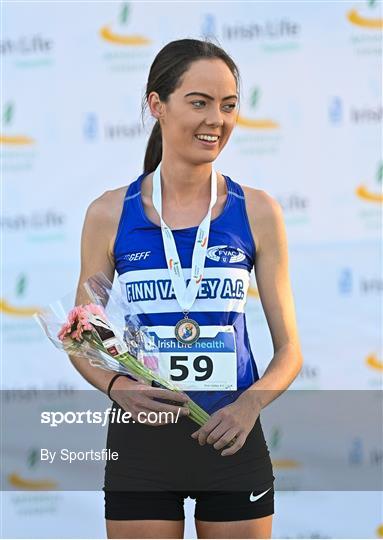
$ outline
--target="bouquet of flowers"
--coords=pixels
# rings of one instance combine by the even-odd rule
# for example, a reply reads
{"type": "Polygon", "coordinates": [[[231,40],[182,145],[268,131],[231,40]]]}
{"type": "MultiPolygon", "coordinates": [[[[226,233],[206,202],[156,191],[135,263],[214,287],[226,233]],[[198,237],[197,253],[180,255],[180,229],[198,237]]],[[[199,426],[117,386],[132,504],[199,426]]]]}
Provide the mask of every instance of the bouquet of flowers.
{"type": "MultiPolygon", "coordinates": [[[[180,388],[161,376],[158,359],[158,351],[146,327],[141,326],[137,316],[129,314],[129,309],[121,295],[114,290],[112,284],[103,273],[99,272],[90,278],[83,285],[91,302],[73,307],[69,312],[65,307],[65,299],[50,305],[47,309],[33,315],[54,345],[68,354],[74,354],[88,358],[91,364],[97,367],[130,375],[141,383],[178,392],[183,392],[180,388]]],[[[210,418],[209,414],[193,401],[189,400],[187,404],[190,411],[188,417],[201,426],[210,418]]]]}

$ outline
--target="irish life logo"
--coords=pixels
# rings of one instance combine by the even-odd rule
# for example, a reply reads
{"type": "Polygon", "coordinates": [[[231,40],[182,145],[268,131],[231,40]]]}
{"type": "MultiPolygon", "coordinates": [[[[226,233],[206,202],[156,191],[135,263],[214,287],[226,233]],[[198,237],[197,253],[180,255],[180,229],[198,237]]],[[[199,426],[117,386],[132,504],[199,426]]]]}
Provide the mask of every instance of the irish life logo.
{"type": "Polygon", "coordinates": [[[19,133],[14,129],[15,105],[13,102],[7,102],[4,107],[2,117],[2,121],[4,132],[0,136],[0,142],[2,145],[22,147],[27,146],[33,145],[35,143],[34,139],[30,136],[25,134],[19,133]]]}
{"type": "Polygon", "coordinates": [[[116,23],[106,24],[100,30],[100,35],[103,40],[117,45],[126,46],[138,47],[150,44],[151,40],[145,36],[140,34],[129,34],[128,28],[131,8],[129,3],[124,3],[120,9],[119,15],[116,23]]]}
{"type": "Polygon", "coordinates": [[[376,57],[380,59],[382,52],[382,31],[383,27],[382,6],[380,1],[376,0],[367,0],[363,3],[359,3],[352,8],[346,11],[346,18],[350,25],[351,34],[350,35],[350,40],[354,53],[359,56],[367,58],[376,57]]]}
{"type": "Polygon", "coordinates": [[[13,293],[14,300],[11,301],[4,297],[0,299],[0,311],[5,314],[11,317],[24,318],[29,318],[33,316],[33,314],[41,310],[37,306],[29,305],[24,302],[27,295],[28,279],[26,274],[22,273],[17,277],[14,289],[14,295],[13,293]]]}
{"type": "MultiPolygon", "coordinates": [[[[135,31],[135,20],[142,21],[142,18],[132,17],[132,4],[128,2],[124,2],[118,6],[118,12],[113,21],[102,26],[99,30],[99,35],[101,39],[106,46],[103,57],[107,67],[113,72],[136,71],[146,71],[150,57],[152,40],[148,37],[139,31],[135,31]]],[[[111,4],[114,10],[116,4],[111,4]]]]}
{"type": "Polygon", "coordinates": [[[36,155],[36,141],[30,134],[26,133],[18,127],[19,121],[23,113],[18,109],[13,101],[9,101],[4,104],[1,117],[2,127],[2,132],[0,135],[0,143],[2,150],[2,170],[6,173],[15,173],[28,171],[32,169],[36,155]]]}
{"type": "Polygon", "coordinates": [[[239,152],[243,155],[267,155],[276,154],[279,149],[281,137],[279,131],[280,125],[276,119],[265,116],[261,116],[258,111],[262,98],[262,92],[260,86],[255,86],[250,91],[247,109],[248,113],[244,114],[238,114],[237,119],[237,124],[240,129],[233,134],[233,141],[237,146],[239,152]]]}
{"type": "Polygon", "coordinates": [[[355,192],[358,198],[369,203],[378,204],[382,204],[383,200],[382,188],[383,178],[383,162],[380,162],[377,167],[376,174],[375,172],[374,187],[375,189],[371,190],[364,184],[359,184],[356,189],[355,192]]]}

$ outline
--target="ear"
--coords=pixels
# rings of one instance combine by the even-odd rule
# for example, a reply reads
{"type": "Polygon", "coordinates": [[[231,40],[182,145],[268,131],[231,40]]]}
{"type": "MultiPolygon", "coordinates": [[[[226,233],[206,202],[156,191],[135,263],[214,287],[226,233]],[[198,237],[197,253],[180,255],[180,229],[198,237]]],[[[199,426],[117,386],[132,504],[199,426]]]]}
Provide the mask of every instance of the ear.
{"type": "Polygon", "coordinates": [[[151,115],[158,120],[161,118],[164,110],[164,106],[160,100],[159,96],[157,92],[151,92],[148,97],[147,101],[150,109],[151,115]]]}

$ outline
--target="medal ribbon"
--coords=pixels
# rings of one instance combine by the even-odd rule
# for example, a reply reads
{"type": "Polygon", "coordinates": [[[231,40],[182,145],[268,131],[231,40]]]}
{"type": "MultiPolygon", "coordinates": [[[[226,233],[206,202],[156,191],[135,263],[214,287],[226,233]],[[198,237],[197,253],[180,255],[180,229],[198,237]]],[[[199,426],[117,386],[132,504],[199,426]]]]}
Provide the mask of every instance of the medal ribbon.
{"type": "Polygon", "coordinates": [[[187,287],[185,281],[181,264],[178,254],[172,231],[166,224],[162,217],[162,199],[161,186],[160,163],[153,174],[153,205],[160,217],[161,221],[161,229],[166,259],[175,295],[178,302],[183,312],[188,312],[193,304],[197,296],[199,287],[202,280],[208,242],[212,208],[216,202],[217,198],[217,176],[215,171],[212,167],[211,178],[211,198],[208,211],[198,228],[192,256],[192,267],[191,278],[187,287]]]}

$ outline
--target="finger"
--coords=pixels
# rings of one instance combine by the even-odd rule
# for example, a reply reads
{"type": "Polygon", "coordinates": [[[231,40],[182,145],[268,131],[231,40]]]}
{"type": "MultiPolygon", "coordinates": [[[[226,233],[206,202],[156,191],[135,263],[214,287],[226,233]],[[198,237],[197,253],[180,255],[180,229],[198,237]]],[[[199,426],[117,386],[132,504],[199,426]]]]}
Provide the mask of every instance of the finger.
{"type": "Polygon", "coordinates": [[[211,431],[215,429],[220,423],[221,421],[219,417],[211,417],[206,424],[205,424],[198,430],[192,434],[192,437],[198,440],[199,444],[202,446],[206,444],[206,440],[209,435],[210,435],[211,431]]]}
{"type": "Polygon", "coordinates": [[[212,444],[212,445],[222,437],[229,429],[229,428],[224,422],[220,422],[215,429],[211,431],[206,440],[207,445],[208,444],[212,444]]]}
{"type": "Polygon", "coordinates": [[[226,456],[235,454],[243,445],[246,439],[245,435],[241,433],[237,438],[236,442],[231,446],[230,447],[225,449],[221,452],[221,456],[226,456]]]}
{"type": "Polygon", "coordinates": [[[151,397],[151,398],[155,397],[157,398],[178,401],[181,403],[183,403],[190,400],[189,396],[183,393],[170,390],[147,387],[145,393],[151,397]]]}
{"type": "Polygon", "coordinates": [[[219,450],[223,448],[228,445],[233,438],[238,434],[238,428],[233,428],[229,429],[224,433],[222,435],[213,445],[216,450],[219,450]]]}
{"type": "Polygon", "coordinates": [[[191,411],[186,407],[182,407],[181,404],[178,406],[157,402],[149,399],[145,399],[141,402],[143,407],[152,411],[158,412],[162,412],[171,413],[175,416],[184,415],[188,415],[191,411]]]}

